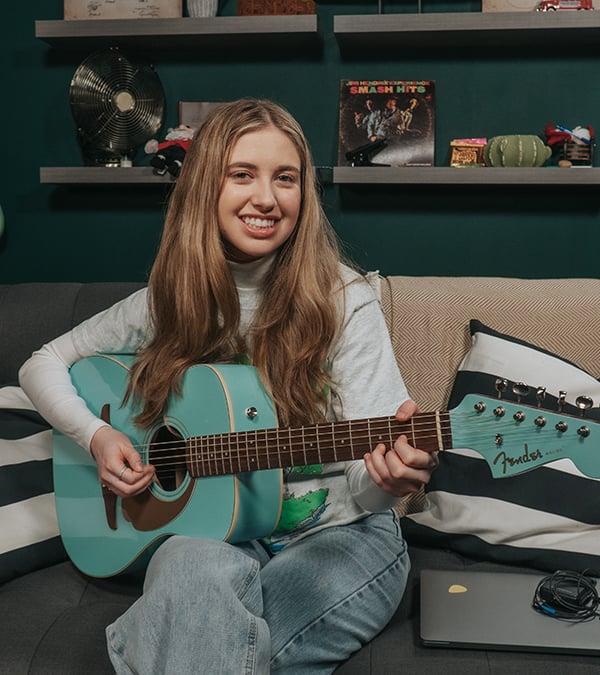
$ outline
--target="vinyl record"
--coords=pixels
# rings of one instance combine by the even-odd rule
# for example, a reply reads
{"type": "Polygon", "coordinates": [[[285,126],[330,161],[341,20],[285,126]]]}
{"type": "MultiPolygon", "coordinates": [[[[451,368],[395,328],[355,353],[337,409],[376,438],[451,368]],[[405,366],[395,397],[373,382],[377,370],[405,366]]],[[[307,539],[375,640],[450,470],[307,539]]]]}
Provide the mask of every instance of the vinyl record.
{"type": "Polygon", "coordinates": [[[80,64],[72,79],[70,89],[70,104],[85,162],[98,165],[117,165],[125,159],[132,159],[137,149],[158,133],[163,121],[165,103],[163,87],[151,64],[138,60],[133,60],[117,48],[111,48],[93,53],[80,64]]]}

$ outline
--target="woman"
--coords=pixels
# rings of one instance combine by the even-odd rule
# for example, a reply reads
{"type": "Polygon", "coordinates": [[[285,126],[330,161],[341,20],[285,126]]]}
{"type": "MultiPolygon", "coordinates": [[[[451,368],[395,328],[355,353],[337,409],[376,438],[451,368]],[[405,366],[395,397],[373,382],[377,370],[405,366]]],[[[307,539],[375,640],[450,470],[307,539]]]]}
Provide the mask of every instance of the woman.
{"type": "MultiPolygon", "coordinates": [[[[244,99],[219,106],[196,133],[171,198],[161,244],[147,287],[41,348],[21,367],[20,383],[47,420],[94,455],[100,482],[121,498],[145,491],[154,479],[155,468],[145,464],[126,436],[92,414],[73,389],[67,370],[75,361],[97,352],[136,352],[128,393],[141,407],[135,423],[147,428],[162,417],[187,368],[196,363],[251,361],[275,402],[280,426],[299,426],[323,421],[394,415],[404,421],[417,411],[400,377],[377,297],[366,280],[343,263],[332,230],[321,209],[310,152],[300,126],[283,108],[269,101],[244,99]]],[[[378,633],[394,613],[404,590],[409,563],[393,505],[428,481],[438,457],[411,447],[402,435],[391,448],[379,443],[360,461],[284,469],[284,502],[278,528],[266,539],[237,544],[174,535],[158,548],[148,567],[142,597],[107,629],[108,652],[117,673],[311,673],[328,673],[378,633]]]]}

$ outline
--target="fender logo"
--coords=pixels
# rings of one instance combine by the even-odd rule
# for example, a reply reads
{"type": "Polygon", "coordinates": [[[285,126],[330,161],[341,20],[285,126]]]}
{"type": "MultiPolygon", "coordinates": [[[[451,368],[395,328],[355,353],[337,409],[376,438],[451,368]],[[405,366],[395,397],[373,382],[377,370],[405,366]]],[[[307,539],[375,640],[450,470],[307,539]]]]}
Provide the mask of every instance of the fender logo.
{"type": "Polygon", "coordinates": [[[542,451],[538,449],[530,452],[527,444],[525,444],[525,451],[523,454],[516,456],[507,455],[503,450],[494,458],[493,463],[495,465],[501,463],[503,468],[503,474],[506,474],[509,469],[516,466],[538,461],[543,457],[542,451]]]}

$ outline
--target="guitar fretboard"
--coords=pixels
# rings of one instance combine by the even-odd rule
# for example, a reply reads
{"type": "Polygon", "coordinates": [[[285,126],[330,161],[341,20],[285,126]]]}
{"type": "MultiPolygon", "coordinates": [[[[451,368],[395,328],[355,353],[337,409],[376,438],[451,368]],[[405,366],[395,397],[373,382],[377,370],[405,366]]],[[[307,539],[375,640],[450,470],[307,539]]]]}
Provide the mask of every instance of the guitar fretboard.
{"type": "Polygon", "coordinates": [[[394,417],[343,421],[296,428],[276,428],[192,437],[186,441],[187,467],[189,475],[195,478],[239,473],[243,472],[353,460],[361,458],[378,444],[383,442],[389,449],[400,434],[405,434],[412,446],[428,451],[443,450],[453,445],[449,412],[417,414],[407,422],[401,423],[394,417]]]}

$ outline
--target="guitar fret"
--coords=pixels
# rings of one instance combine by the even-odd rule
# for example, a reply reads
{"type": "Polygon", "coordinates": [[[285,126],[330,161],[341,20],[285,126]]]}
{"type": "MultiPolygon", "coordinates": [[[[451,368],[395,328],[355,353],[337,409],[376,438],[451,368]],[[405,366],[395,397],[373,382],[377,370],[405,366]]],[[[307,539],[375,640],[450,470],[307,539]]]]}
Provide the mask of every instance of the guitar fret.
{"type": "Polygon", "coordinates": [[[252,451],[256,456],[258,453],[258,445],[257,430],[253,430],[252,433],[253,438],[251,440],[247,431],[246,437],[246,441],[244,445],[246,452],[252,451]]]}
{"type": "MultiPolygon", "coordinates": [[[[275,446],[275,451],[277,458],[275,461],[275,466],[271,465],[271,468],[274,468],[278,466],[284,466],[281,463],[281,453],[279,449],[279,437],[275,436],[273,445],[275,446]]],[[[272,462],[271,448],[268,448],[269,462],[272,462]]]]}
{"type": "Polygon", "coordinates": [[[197,444],[197,437],[193,437],[186,440],[186,445],[188,446],[187,455],[187,461],[188,471],[191,475],[195,475],[198,469],[197,462],[197,458],[198,456],[196,448],[197,444]]]}
{"type": "Polygon", "coordinates": [[[211,476],[210,465],[210,447],[213,439],[209,436],[204,444],[202,460],[203,460],[203,470],[205,476],[211,476]]]}
{"type": "MultiPolygon", "coordinates": [[[[256,460],[256,468],[257,470],[261,470],[261,462],[260,464],[261,457],[260,453],[255,451],[251,453],[252,455],[256,460]]],[[[244,447],[245,447],[248,453],[250,453],[250,445],[248,441],[248,432],[244,432],[244,436],[246,440],[245,444],[244,442],[244,447]]]]}
{"type": "Polygon", "coordinates": [[[250,463],[250,457],[256,457],[256,452],[250,452],[250,448],[248,445],[248,443],[244,443],[244,448],[246,456],[245,459],[245,463],[244,470],[247,471],[252,471],[252,466],[250,463]]]}
{"type": "Polygon", "coordinates": [[[214,435],[210,456],[209,455],[210,461],[210,467],[211,475],[217,475],[216,457],[218,437],[214,435]]]}
{"type": "Polygon", "coordinates": [[[282,463],[287,467],[291,466],[291,462],[288,457],[289,453],[289,449],[285,436],[287,433],[287,429],[279,432],[278,436],[280,441],[280,451],[282,454],[282,463]]]}
{"type": "Polygon", "coordinates": [[[259,431],[257,431],[257,443],[256,452],[262,452],[266,463],[266,468],[271,469],[276,468],[276,464],[272,454],[272,449],[276,443],[276,437],[271,433],[270,437],[265,430],[262,433],[265,439],[262,441],[260,440],[259,431]]]}
{"type": "MultiPolygon", "coordinates": [[[[247,443],[244,447],[245,451],[245,465],[246,471],[250,471],[251,469],[251,465],[250,460],[251,454],[248,447],[247,443]]],[[[255,456],[256,453],[252,453],[252,456],[255,456]]]]}
{"type": "Polygon", "coordinates": [[[303,428],[303,434],[304,456],[305,466],[316,463],[316,459],[318,459],[318,452],[315,447],[316,432],[314,427],[303,428]]]}
{"type": "Polygon", "coordinates": [[[247,432],[242,439],[241,435],[237,435],[236,440],[235,446],[232,450],[230,458],[230,470],[231,474],[235,474],[235,462],[236,462],[240,452],[240,443],[242,442],[244,446],[247,446],[247,432]]]}
{"type": "Polygon", "coordinates": [[[221,451],[220,462],[222,467],[222,471],[225,475],[229,469],[226,463],[230,460],[231,455],[232,451],[232,434],[227,434],[222,438],[221,445],[221,451]]]}
{"type": "Polygon", "coordinates": [[[285,456],[287,452],[287,446],[282,436],[282,432],[278,428],[277,435],[278,447],[280,456],[280,460],[281,466],[289,466],[289,461],[285,456]]]}
{"type": "Polygon", "coordinates": [[[219,475],[220,469],[220,464],[223,453],[223,445],[224,439],[223,435],[219,434],[220,435],[215,436],[212,450],[211,463],[211,467],[212,475],[219,475]]]}
{"type": "Polygon", "coordinates": [[[195,438],[193,437],[185,440],[186,450],[186,471],[192,475],[195,468],[195,456],[194,450],[195,438]]]}
{"type": "Polygon", "coordinates": [[[441,426],[439,412],[436,412],[435,416],[438,441],[438,446],[440,450],[444,450],[444,443],[441,426]]]}
{"type": "Polygon", "coordinates": [[[242,437],[238,437],[237,450],[235,457],[236,462],[234,466],[232,461],[231,472],[234,473],[240,473],[242,469],[242,462],[241,458],[243,449],[244,450],[249,453],[254,442],[250,440],[248,430],[244,435],[242,443],[240,444],[242,437]]]}
{"type": "Polygon", "coordinates": [[[198,456],[198,470],[200,474],[204,476],[208,475],[205,459],[206,454],[206,450],[208,442],[206,439],[201,439],[201,452],[198,456]]]}
{"type": "Polygon", "coordinates": [[[330,433],[329,434],[329,453],[328,457],[329,461],[337,461],[336,456],[337,456],[336,449],[337,442],[335,434],[336,429],[335,423],[330,423],[329,426],[330,433]]]}
{"type": "Polygon", "coordinates": [[[318,424],[315,428],[315,439],[316,451],[319,462],[322,460],[321,443],[321,437],[319,431],[319,426],[318,424]]]}
{"type": "Polygon", "coordinates": [[[305,427],[304,429],[304,425],[301,429],[301,437],[302,449],[304,461],[304,466],[308,465],[308,462],[306,452],[305,427]]]}

